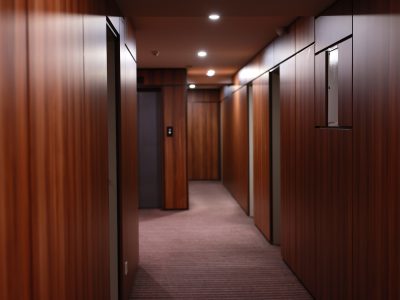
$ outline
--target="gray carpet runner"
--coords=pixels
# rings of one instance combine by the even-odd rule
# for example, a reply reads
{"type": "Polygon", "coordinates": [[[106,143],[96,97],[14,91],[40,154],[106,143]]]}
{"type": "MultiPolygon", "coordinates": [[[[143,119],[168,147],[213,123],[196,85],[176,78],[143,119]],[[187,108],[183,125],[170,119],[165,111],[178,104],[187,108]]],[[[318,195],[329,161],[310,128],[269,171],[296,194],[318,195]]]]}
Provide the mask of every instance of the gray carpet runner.
{"type": "Polygon", "coordinates": [[[140,265],[130,299],[312,299],[282,260],[279,247],[271,246],[255,227],[251,218],[247,217],[232,197],[220,183],[212,182],[191,182],[190,187],[190,211],[180,211],[140,210],[140,265]]]}

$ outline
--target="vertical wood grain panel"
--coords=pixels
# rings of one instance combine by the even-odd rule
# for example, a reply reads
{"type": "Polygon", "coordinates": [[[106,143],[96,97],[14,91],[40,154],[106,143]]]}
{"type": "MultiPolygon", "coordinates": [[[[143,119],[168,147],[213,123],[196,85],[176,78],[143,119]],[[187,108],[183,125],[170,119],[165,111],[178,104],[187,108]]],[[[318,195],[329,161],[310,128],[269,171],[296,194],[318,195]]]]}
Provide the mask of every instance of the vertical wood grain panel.
{"type": "Polygon", "coordinates": [[[299,17],[296,21],[295,25],[296,31],[296,52],[298,52],[307,47],[313,43],[314,43],[315,36],[314,27],[315,22],[315,18],[313,16],[311,17],[299,17]]]}
{"type": "Polygon", "coordinates": [[[233,94],[232,97],[226,98],[223,103],[223,179],[223,183],[227,188],[245,212],[249,214],[249,152],[248,113],[247,87],[243,87],[233,94]]]}
{"type": "Polygon", "coordinates": [[[352,285],[352,195],[353,188],[352,174],[352,130],[324,129],[316,129],[316,180],[315,184],[316,196],[316,262],[317,287],[315,295],[317,299],[352,299],[351,289],[352,285]]]}
{"type": "Polygon", "coordinates": [[[297,267],[296,272],[311,292],[315,292],[315,218],[314,195],[314,164],[315,156],[314,133],[314,45],[296,55],[296,228],[296,243],[297,267]]]}
{"type": "Polygon", "coordinates": [[[339,67],[338,71],[339,97],[338,109],[339,125],[342,126],[352,127],[353,109],[353,47],[353,43],[351,38],[343,42],[338,45],[339,55],[339,67]]]}
{"type": "Polygon", "coordinates": [[[254,222],[267,239],[271,241],[271,189],[270,184],[271,180],[270,175],[270,107],[269,84],[269,72],[260,77],[253,82],[253,105],[254,159],[254,222]]]}
{"type": "Polygon", "coordinates": [[[326,60],[327,60],[326,56],[326,52],[322,52],[315,56],[315,126],[326,127],[327,125],[327,79],[326,60]]]}
{"type": "Polygon", "coordinates": [[[273,43],[271,43],[263,49],[263,50],[260,54],[260,59],[259,74],[262,74],[271,69],[274,65],[274,60],[273,43]]]}
{"type": "Polygon", "coordinates": [[[84,80],[85,84],[84,97],[84,129],[83,134],[85,151],[83,159],[83,163],[86,184],[83,201],[86,205],[84,217],[87,223],[88,239],[86,259],[88,264],[88,282],[87,286],[89,297],[101,299],[109,296],[109,279],[104,274],[109,274],[109,241],[104,235],[109,236],[109,231],[108,166],[108,139],[107,84],[106,21],[104,16],[91,16],[92,11],[89,5],[86,9],[83,23],[84,33],[84,80]]]}
{"type": "Polygon", "coordinates": [[[89,263],[86,259],[87,252],[86,217],[84,207],[84,189],[80,189],[83,179],[80,159],[84,152],[81,138],[84,126],[81,120],[84,111],[83,64],[83,16],[74,17],[67,14],[79,11],[77,2],[71,4],[72,11],[67,12],[62,10],[63,1],[46,2],[29,0],[29,34],[30,140],[32,216],[32,253],[33,299],[66,299],[70,297],[82,298],[89,295],[77,287],[78,283],[74,277],[88,286],[89,263]],[[82,244],[79,244],[79,232],[82,232],[82,244]],[[67,227],[73,218],[76,213],[76,221],[67,227]],[[82,255],[78,254],[78,244],[82,255]],[[70,161],[66,158],[75,158],[70,161]],[[76,237],[73,232],[78,232],[76,237]],[[77,294],[78,289],[81,293],[77,294]]]}
{"type": "Polygon", "coordinates": [[[33,299],[109,299],[108,191],[107,82],[106,21],[104,16],[96,16],[90,15],[103,11],[104,3],[65,1],[46,2],[39,0],[29,0],[29,11],[30,129],[33,253],[32,251],[33,299]]]}
{"type": "Polygon", "coordinates": [[[281,249],[283,258],[293,270],[297,269],[296,242],[297,221],[296,212],[296,78],[296,69],[295,58],[292,58],[280,65],[280,88],[281,122],[281,227],[281,249]]]}
{"type": "Polygon", "coordinates": [[[261,64],[262,56],[259,54],[253,58],[246,66],[239,70],[234,81],[236,81],[238,85],[245,85],[252,81],[255,78],[261,74],[259,68],[261,64]]]}
{"type": "Polygon", "coordinates": [[[280,63],[296,53],[296,28],[295,23],[288,27],[287,26],[286,32],[281,36],[274,41],[273,44],[274,65],[276,65],[280,64],[280,63]]]}
{"type": "Polygon", "coordinates": [[[354,67],[354,181],[355,188],[354,198],[354,299],[399,299],[400,295],[400,203],[400,135],[398,123],[400,112],[400,62],[399,58],[400,46],[400,3],[396,1],[357,1],[353,2],[355,8],[353,41],[354,67]]]}
{"type": "Polygon", "coordinates": [[[8,0],[0,2],[0,38],[4,45],[1,50],[0,63],[0,178],[0,299],[31,299],[30,254],[31,249],[30,240],[30,209],[28,151],[28,125],[27,70],[26,17],[26,2],[19,0],[15,1],[8,0]]]}
{"type": "Polygon", "coordinates": [[[161,88],[163,100],[163,114],[164,154],[164,209],[188,209],[188,185],[187,162],[187,105],[186,82],[186,69],[139,69],[138,74],[141,88],[161,88]],[[166,127],[174,126],[174,137],[166,137],[166,127]]]}
{"type": "Polygon", "coordinates": [[[188,209],[188,187],[187,164],[187,111],[186,86],[166,86],[163,88],[164,126],[164,174],[165,190],[164,205],[165,209],[188,209]],[[174,126],[174,137],[166,137],[165,130],[167,126],[174,126]]]}
{"type": "Polygon", "coordinates": [[[232,182],[233,174],[233,164],[231,163],[232,159],[232,149],[231,149],[233,141],[232,132],[230,126],[232,123],[233,117],[232,112],[233,114],[232,106],[233,108],[232,102],[233,104],[232,94],[224,98],[221,104],[222,115],[222,180],[223,184],[227,187],[232,182]]]}
{"type": "MultiPolygon", "coordinates": [[[[0,162],[8,176],[0,176],[0,214],[7,213],[0,221],[0,299],[109,299],[108,195],[107,110],[107,73],[105,1],[96,2],[92,1],[59,0],[55,1],[33,0],[19,1],[3,1],[0,6],[2,28],[0,32],[2,38],[8,45],[0,59],[0,73],[5,74],[0,85],[1,102],[0,107],[0,141],[6,146],[0,149],[0,162]]],[[[132,234],[137,227],[137,215],[130,219],[132,224],[128,242],[138,247],[132,234]]],[[[136,95],[136,76],[130,76],[130,98],[136,95]]],[[[130,271],[134,274],[137,257],[130,271]]],[[[130,151],[137,146],[131,142],[130,151]]]]}
{"type": "Polygon", "coordinates": [[[299,17],[295,22],[286,28],[286,32],[281,36],[277,38],[266,46],[245,66],[238,71],[235,75],[233,81],[235,85],[245,85],[290,57],[313,43],[315,39],[315,17],[299,17]]]}
{"type": "Polygon", "coordinates": [[[190,180],[219,180],[219,151],[220,153],[219,141],[220,133],[219,135],[220,117],[219,91],[217,90],[199,90],[188,92],[188,167],[190,180]]]}
{"type": "Polygon", "coordinates": [[[198,89],[196,90],[189,90],[188,93],[188,103],[194,103],[192,102],[203,103],[219,103],[220,101],[220,90],[218,89],[198,89]]]}
{"type": "Polygon", "coordinates": [[[138,69],[138,75],[143,81],[140,85],[147,86],[152,86],[175,85],[186,85],[186,70],[182,69],[138,69]]]}
{"type": "MultiPolygon", "coordinates": [[[[122,240],[120,242],[120,278],[122,282],[120,283],[122,299],[128,299],[133,285],[135,272],[138,265],[139,253],[138,242],[139,238],[138,225],[138,149],[137,144],[138,140],[137,123],[137,74],[136,63],[131,54],[125,46],[125,40],[123,35],[121,41],[121,109],[120,113],[121,119],[121,141],[120,158],[122,163],[120,167],[121,187],[120,219],[122,240]],[[128,274],[125,274],[125,269],[124,262],[128,262],[128,274]]],[[[124,31],[130,26],[125,22],[124,31]]]]}
{"type": "Polygon", "coordinates": [[[352,34],[353,30],[353,12],[352,1],[344,0],[337,1],[320,16],[315,19],[315,47],[316,53],[328,47],[333,45],[343,39],[352,34]]]}

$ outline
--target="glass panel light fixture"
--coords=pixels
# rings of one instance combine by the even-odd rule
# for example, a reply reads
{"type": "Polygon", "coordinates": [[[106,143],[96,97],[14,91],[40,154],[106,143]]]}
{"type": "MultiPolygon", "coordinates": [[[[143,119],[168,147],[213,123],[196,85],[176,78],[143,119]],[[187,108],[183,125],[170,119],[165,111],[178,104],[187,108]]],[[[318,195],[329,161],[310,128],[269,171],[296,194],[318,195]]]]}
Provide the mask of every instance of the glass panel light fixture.
{"type": "Polygon", "coordinates": [[[339,106],[338,77],[339,55],[339,50],[337,46],[330,48],[327,52],[327,65],[328,69],[327,74],[327,90],[328,126],[331,127],[339,127],[339,118],[338,114],[339,106]]]}
{"type": "Polygon", "coordinates": [[[195,89],[196,87],[196,85],[194,84],[189,84],[189,88],[191,89],[195,89]]]}

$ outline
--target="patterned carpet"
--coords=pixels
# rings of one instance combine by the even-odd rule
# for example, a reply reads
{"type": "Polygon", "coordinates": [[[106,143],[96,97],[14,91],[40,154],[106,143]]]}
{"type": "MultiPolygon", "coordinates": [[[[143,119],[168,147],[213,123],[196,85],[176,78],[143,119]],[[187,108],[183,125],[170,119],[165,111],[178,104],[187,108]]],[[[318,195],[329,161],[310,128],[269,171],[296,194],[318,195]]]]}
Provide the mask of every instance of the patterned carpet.
{"type": "Polygon", "coordinates": [[[271,246],[262,236],[254,226],[252,219],[248,218],[230,195],[220,183],[208,182],[191,182],[190,187],[190,210],[178,212],[174,211],[144,210],[140,211],[140,265],[130,299],[311,299],[311,297],[298,281],[281,259],[279,247],[271,246]]]}

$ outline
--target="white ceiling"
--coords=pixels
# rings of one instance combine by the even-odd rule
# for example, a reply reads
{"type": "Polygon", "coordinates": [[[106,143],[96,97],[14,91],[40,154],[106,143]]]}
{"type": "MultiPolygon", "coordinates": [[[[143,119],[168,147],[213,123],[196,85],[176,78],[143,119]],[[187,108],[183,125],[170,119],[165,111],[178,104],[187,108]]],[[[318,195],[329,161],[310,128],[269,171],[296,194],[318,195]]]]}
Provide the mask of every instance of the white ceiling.
{"type": "Polygon", "coordinates": [[[230,83],[232,75],[268,43],[276,37],[276,29],[288,25],[298,16],[309,16],[316,15],[331,4],[333,0],[305,0],[301,1],[289,0],[272,1],[268,0],[248,0],[244,1],[226,0],[198,0],[194,1],[186,0],[119,0],[120,5],[124,12],[133,22],[136,31],[138,63],[141,68],[188,68],[188,81],[200,84],[219,84],[230,83]],[[208,15],[214,12],[221,14],[221,19],[215,23],[208,20],[208,15]],[[205,49],[209,55],[205,58],[197,58],[197,51],[205,49]],[[209,78],[205,74],[210,67],[216,70],[216,76],[209,78]],[[160,56],[154,56],[151,50],[159,50],[160,56]]]}

